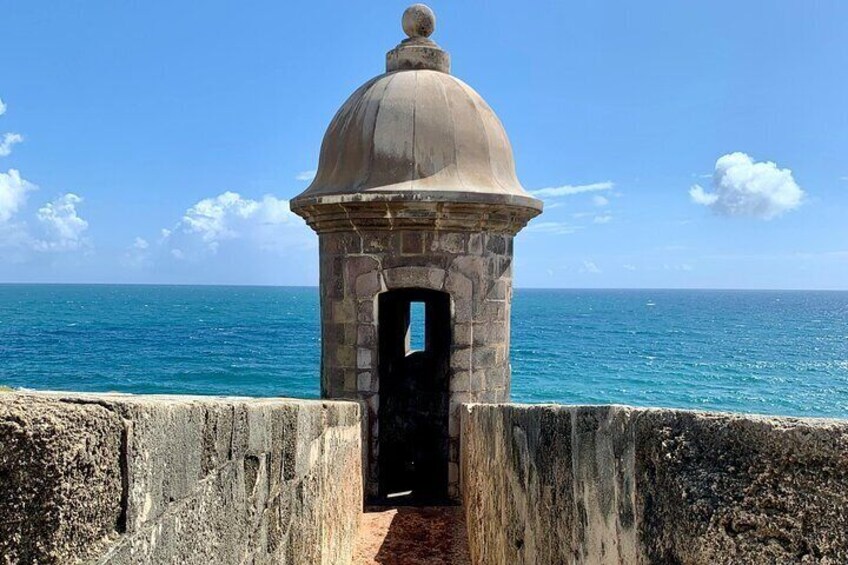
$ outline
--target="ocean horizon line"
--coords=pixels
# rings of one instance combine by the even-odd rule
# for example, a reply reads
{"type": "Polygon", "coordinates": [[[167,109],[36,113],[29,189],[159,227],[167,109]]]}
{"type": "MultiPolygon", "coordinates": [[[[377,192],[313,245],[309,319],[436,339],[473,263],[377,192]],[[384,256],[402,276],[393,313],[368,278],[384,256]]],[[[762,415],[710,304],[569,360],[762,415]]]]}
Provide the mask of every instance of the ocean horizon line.
{"type": "MultiPolygon", "coordinates": [[[[841,293],[848,292],[848,288],[790,288],[768,287],[624,287],[605,286],[591,287],[566,286],[560,287],[526,286],[514,286],[515,290],[568,291],[702,291],[706,292],[715,291],[742,292],[834,292],[841,293]]],[[[0,287],[23,286],[105,286],[128,287],[181,287],[228,288],[268,288],[319,289],[318,284],[310,285],[265,284],[243,283],[183,283],[151,282],[51,282],[8,282],[0,281],[0,287]]]]}

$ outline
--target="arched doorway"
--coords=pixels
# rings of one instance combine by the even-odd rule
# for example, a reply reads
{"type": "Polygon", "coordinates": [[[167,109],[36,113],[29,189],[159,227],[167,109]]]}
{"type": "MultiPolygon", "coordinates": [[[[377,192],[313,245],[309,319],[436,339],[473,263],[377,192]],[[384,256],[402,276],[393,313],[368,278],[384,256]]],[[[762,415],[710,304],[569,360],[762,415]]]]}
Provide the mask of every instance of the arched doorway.
{"type": "Polygon", "coordinates": [[[378,300],[379,364],[379,493],[384,502],[402,504],[427,504],[442,503],[447,500],[449,448],[448,420],[449,414],[449,379],[451,332],[450,297],[446,292],[412,288],[392,290],[381,294],[378,300]]]}

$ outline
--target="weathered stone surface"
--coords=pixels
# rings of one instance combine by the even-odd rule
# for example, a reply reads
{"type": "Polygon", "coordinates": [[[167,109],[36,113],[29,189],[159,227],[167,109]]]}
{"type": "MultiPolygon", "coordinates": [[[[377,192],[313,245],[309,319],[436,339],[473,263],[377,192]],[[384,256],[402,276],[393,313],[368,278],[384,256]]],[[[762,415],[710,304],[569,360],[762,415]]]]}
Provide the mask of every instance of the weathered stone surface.
{"type": "Polygon", "coordinates": [[[474,405],[462,410],[461,476],[472,558],[475,563],[848,563],[848,422],[745,416],[611,406],[601,407],[474,405]]]}
{"type": "Polygon", "coordinates": [[[8,505],[0,528],[19,528],[0,538],[0,552],[8,562],[62,563],[100,555],[96,562],[113,564],[166,563],[349,563],[362,499],[360,421],[358,404],[291,400],[110,395],[50,394],[13,394],[0,396],[0,505],[8,505]],[[47,519],[29,512],[32,507],[46,510],[47,519]]]}
{"type": "Polygon", "coordinates": [[[9,564],[26,563],[62,563],[93,556],[109,537],[123,529],[121,448],[124,425],[120,416],[107,408],[96,404],[59,403],[12,393],[2,393],[0,397],[0,562],[9,564]]]}
{"type": "MultiPolygon", "coordinates": [[[[365,400],[371,408],[364,415],[367,492],[376,496],[379,479],[377,467],[379,451],[378,431],[380,376],[379,344],[376,312],[379,295],[388,290],[419,288],[447,291],[450,295],[452,336],[450,356],[449,395],[463,394],[450,402],[456,408],[460,402],[506,401],[509,396],[509,359],[508,355],[510,303],[506,300],[511,286],[512,235],[475,234],[465,231],[440,230],[428,228],[393,231],[381,230],[321,233],[322,337],[322,394],[327,397],[365,400]],[[336,291],[338,277],[346,279],[340,293],[336,291]]],[[[447,431],[450,439],[457,440],[459,428],[456,409],[450,411],[447,431]]],[[[458,499],[458,483],[451,477],[449,488],[458,499]]],[[[448,463],[458,465],[457,455],[452,452],[448,463]]]]}

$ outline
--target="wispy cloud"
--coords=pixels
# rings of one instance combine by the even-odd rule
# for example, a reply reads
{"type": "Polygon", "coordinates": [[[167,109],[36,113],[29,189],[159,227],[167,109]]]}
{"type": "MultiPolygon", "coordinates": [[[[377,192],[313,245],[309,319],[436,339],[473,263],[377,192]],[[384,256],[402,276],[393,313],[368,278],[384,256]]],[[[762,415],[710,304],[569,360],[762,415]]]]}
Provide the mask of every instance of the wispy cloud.
{"type": "MultiPolygon", "coordinates": [[[[17,133],[5,133],[0,140],[0,157],[8,156],[11,152],[14,145],[23,141],[23,136],[17,133]]],[[[0,98],[0,116],[6,113],[7,107],[5,103],[0,98]]]]}
{"type": "Polygon", "coordinates": [[[609,204],[609,200],[607,197],[599,195],[595,195],[592,199],[593,204],[597,207],[604,207],[609,204]]]}
{"type": "Polygon", "coordinates": [[[612,221],[613,218],[612,215],[607,214],[607,215],[594,216],[593,223],[598,224],[606,224],[612,221]]]}
{"type": "Polygon", "coordinates": [[[149,265],[151,261],[150,244],[146,239],[137,236],[134,241],[126,250],[121,260],[124,266],[136,269],[149,265]]]}
{"type": "Polygon", "coordinates": [[[13,145],[14,145],[23,141],[23,137],[19,134],[15,133],[5,133],[0,141],[0,156],[6,157],[11,153],[13,145]]]}
{"type": "Polygon", "coordinates": [[[667,271],[691,272],[694,270],[693,266],[687,263],[681,264],[674,264],[676,265],[668,264],[663,264],[663,269],[667,271]]]}
{"type": "Polygon", "coordinates": [[[595,274],[599,274],[603,271],[592,261],[584,260],[580,269],[580,273],[595,274]]]}
{"type": "Polygon", "coordinates": [[[317,170],[307,170],[298,173],[295,177],[296,180],[301,181],[312,181],[315,177],[317,173],[317,170]]]}
{"type": "Polygon", "coordinates": [[[531,194],[541,198],[567,196],[590,192],[610,190],[614,187],[614,183],[610,181],[604,181],[590,184],[580,185],[566,185],[555,187],[551,187],[530,191],[531,194]]]}
{"type": "Polygon", "coordinates": [[[581,228],[564,222],[548,221],[550,222],[541,222],[531,223],[525,231],[559,235],[576,233],[575,232],[581,228]]]}
{"type": "Polygon", "coordinates": [[[791,170],[778,168],[774,162],[755,162],[745,153],[737,152],[722,156],[716,162],[712,185],[713,191],[709,193],[699,185],[693,185],[688,192],[694,203],[708,207],[716,214],[726,216],[745,216],[767,220],[775,218],[800,206],[805,194],[795,181],[791,170]]]}

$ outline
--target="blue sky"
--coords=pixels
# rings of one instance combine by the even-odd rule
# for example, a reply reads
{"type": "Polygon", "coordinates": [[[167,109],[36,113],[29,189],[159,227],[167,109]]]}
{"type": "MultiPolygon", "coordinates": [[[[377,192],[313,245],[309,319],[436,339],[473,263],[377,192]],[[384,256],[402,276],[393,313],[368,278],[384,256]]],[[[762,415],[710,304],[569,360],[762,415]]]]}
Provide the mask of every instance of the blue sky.
{"type": "MultiPolygon", "coordinates": [[[[844,2],[773,2],[534,2],[430,2],[438,17],[435,40],[452,54],[453,73],[477,89],[500,116],[512,141],[520,180],[546,201],[546,212],[516,239],[516,283],[530,287],[848,288],[848,5],[844,2]]],[[[0,281],[271,284],[316,284],[317,240],[287,209],[287,200],[306,188],[305,174],[315,168],[322,135],[336,109],[357,86],[383,70],[385,52],[402,40],[399,18],[407,2],[87,3],[0,3],[4,21],[0,71],[0,281]]]]}

